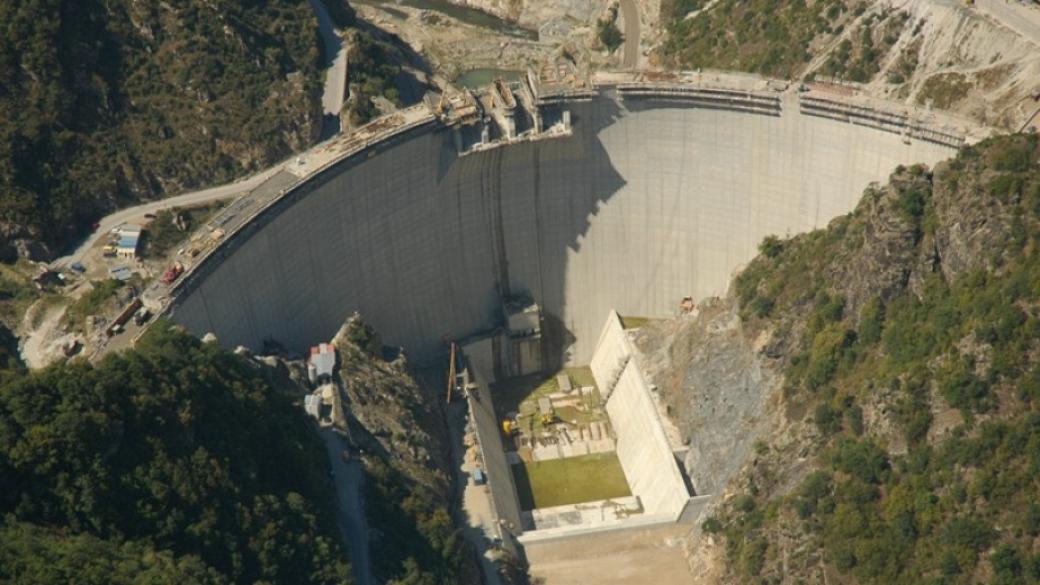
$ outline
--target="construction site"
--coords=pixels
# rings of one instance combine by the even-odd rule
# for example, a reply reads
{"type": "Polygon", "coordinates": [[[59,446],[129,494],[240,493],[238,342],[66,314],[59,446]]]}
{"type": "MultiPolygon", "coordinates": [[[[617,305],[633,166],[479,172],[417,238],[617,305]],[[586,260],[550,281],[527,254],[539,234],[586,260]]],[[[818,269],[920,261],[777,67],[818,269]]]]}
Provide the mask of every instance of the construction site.
{"type": "MultiPolygon", "coordinates": [[[[624,559],[653,559],[654,574],[667,581],[686,570],[675,544],[700,517],[715,482],[683,464],[685,450],[638,359],[627,330],[650,318],[671,317],[710,297],[724,295],[733,273],[756,254],[758,243],[767,235],[786,236],[815,229],[852,210],[867,185],[884,180],[897,165],[933,164],[986,135],[986,130],[955,117],[919,111],[832,91],[827,86],[792,84],[741,74],[601,74],[585,79],[565,67],[548,67],[512,82],[497,80],[484,90],[458,90],[367,126],[319,166],[299,165],[300,179],[271,194],[239,221],[225,224],[220,244],[185,262],[184,273],[145,292],[144,305],[200,335],[212,333],[227,347],[261,348],[272,342],[299,353],[331,337],[346,317],[359,311],[389,345],[403,348],[412,364],[458,366],[449,385],[465,398],[466,506],[487,509],[480,526],[489,541],[528,559],[536,576],[548,570],[583,583],[591,569],[604,584],[641,578],[624,559]],[[599,556],[616,549],[606,565],[599,556]]],[[[322,418],[321,400],[312,398],[312,415],[322,418]]]]}

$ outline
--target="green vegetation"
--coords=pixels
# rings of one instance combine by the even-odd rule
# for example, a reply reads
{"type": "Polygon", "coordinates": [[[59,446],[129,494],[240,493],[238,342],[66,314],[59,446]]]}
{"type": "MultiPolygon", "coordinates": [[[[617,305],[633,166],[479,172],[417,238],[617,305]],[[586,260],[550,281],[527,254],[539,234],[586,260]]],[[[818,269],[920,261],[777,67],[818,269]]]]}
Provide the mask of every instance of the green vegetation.
{"type": "Polygon", "coordinates": [[[450,454],[444,417],[439,407],[443,402],[445,371],[433,375],[436,397],[427,395],[413,377],[403,357],[383,347],[378,333],[355,313],[333,340],[341,357],[339,374],[350,401],[350,434],[364,454],[364,505],[369,527],[374,535],[370,547],[374,575],[379,582],[393,585],[469,583],[479,581],[472,551],[452,522],[453,488],[449,478],[450,454]]]}
{"type": "Polygon", "coordinates": [[[652,321],[652,319],[645,317],[622,316],[621,319],[623,328],[627,330],[630,329],[636,329],[641,327],[652,321]]]}
{"type": "Polygon", "coordinates": [[[6,195],[0,204],[0,223],[23,226],[24,235],[61,245],[105,211],[138,198],[229,179],[265,166],[309,141],[321,86],[315,17],[307,3],[291,0],[250,3],[190,1],[175,5],[120,1],[106,3],[59,0],[33,0],[0,5],[0,21],[7,24],[0,36],[0,187],[6,195]]]}
{"type": "MultiPolygon", "coordinates": [[[[544,424],[539,415],[538,399],[560,392],[555,374],[547,377],[543,373],[520,378],[515,378],[495,386],[495,406],[500,416],[504,417],[509,413],[517,413],[517,423],[519,428],[530,432],[545,430],[554,423],[544,424]]],[[[580,397],[580,406],[555,406],[554,411],[559,420],[581,424],[606,420],[602,400],[597,389],[591,396],[580,397]]],[[[597,388],[590,366],[566,368],[559,373],[566,373],[570,379],[573,388],[588,387],[597,388]]],[[[574,397],[579,398],[575,392],[574,397]]]]}
{"type": "Polygon", "coordinates": [[[931,177],[920,168],[900,169],[886,189],[868,190],[858,211],[823,230],[787,241],[779,254],[757,258],[737,280],[737,294],[750,327],[775,326],[782,336],[804,322],[804,333],[790,339],[784,362],[785,400],[810,412],[818,435],[811,445],[820,463],[793,491],[781,488],[783,469],[765,463],[747,480],[746,492],[701,528],[723,535],[734,572],[746,582],[773,581],[781,574],[776,559],[795,537],[806,540],[805,553],[785,558],[786,574],[819,574],[819,561],[862,584],[977,583],[981,574],[992,583],[1040,583],[1040,557],[1034,545],[1040,532],[1040,319],[1040,139],[1033,135],[993,139],[965,150],[931,177]],[[888,249],[888,262],[911,275],[891,286],[869,274],[873,294],[850,308],[850,300],[862,292],[834,267],[874,252],[865,242],[865,228],[880,216],[904,225],[888,249]],[[959,261],[945,248],[952,225],[983,221],[989,230],[977,251],[959,261]],[[935,434],[936,413],[959,410],[961,423],[945,423],[946,435],[935,434]],[[931,249],[939,264],[915,276],[916,260],[931,249]],[[1014,187],[993,192],[980,188],[1002,177],[1014,178],[1014,187]],[[894,424],[890,430],[876,422],[880,416],[894,424]],[[787,544],[775,540],[782,525],[787,544]]]}
{"type": "Polygon", "coordinates": [[[110,302],[115,298],[119,290],[124,286],[124,282],[109,278],[104,280],[94,282],[92,289],[81,296],[68,307],[62,319],[70,328],[82,331],[86,331],[86,319],[91,316],[100,314],[109,307],[110,302]]]}
{"type": "Polygon", "coordinates": [[[336,27],[341,28],[345,28],[354,26],[356,22],[356,13],[346,0],[321,0],[322,4],[324,5],[336,27]]]}
{"type": "Polygon", "coordinates": [[[365,459],[366,467],[365,495],[366,511],[371,523],[382,532],[381,545],[373,549],[373,558],[378,574],[390,576],[393,585],[458,583],[465,561],[466,550],[446,508],[439,503],[441,496],[397,470],[384,459],[377,457],[369,457],[365,459]]]}
{"type": "Polygon", "coordinates": [[[282,390],[257,367],[234,355],[159,323],[134,351],[109,355],[97,366],[78,360],[5,380],[0,386],[0,564],[0,581],[15,583],[350,583],[350,574],[333,520],[333,505],[323,445],[301,411],[294,393],[282,390]]]}
{"type": "Polygon", "coordinates": [[[953,72],[936,74],[926,80],[916,97],[917,103],[922,104],[930,103],[932,107],[939,109],[948,109],[965,97],[973,85],[963,73],[953,72]]]}
{"type": "Polygon", "coordinates": [[[850,39],[843,40],[825,63],[820,72],[831,77],[862,83],[868,82],[880,72],[881,63],[898,39],[900,34],[909,18],[909,13],[902,11],[885,17],[876,13],[866,18],[858,27],[850,39]]]}
{"type": "Polygon", "coordinates": [[[350,86],[350,97],[344,105],[348,120],[355,125],[363,124],[376,116],[378,112],[372,100],[373,96],[381,96],[396,105],[401,105],[399,91],[395,85],[396,79],[401,72],[400,66],[394,64],[403,60],[398,49],[386,42],[375,38],[367,32],[358,30],[348,39],[349,46],[348,55],[348,82],[350,86]]]}
{"type": "Polygon", "coordinates": [[[142,258],[162,258],[178,245],[226,205],[226,202],[218,202],[208,205],[185,208],[175,208],[158,211],[154,218],[143,231],[140,244],[142,258]],[[182,229],[177,224],[179,216],[182,229]]]}
{"type": "Polygon", "coordinates": [[[847,18],[848,6],[844,0],[822,0],[812,3],[801,0],[720,0],[713,8],[689,19],[684,18],[690,7],[699,6],[695,2],[676,1],[663,53],[682,68],[714,68],[743,70],[786,78],[797,76],[811,59],[810,46],[817,40],[838,33],[839,23],[847,18]]]}
{"type": "Polygon", "coordinates": [[[631,493],[616,453],[600,453],[577,457],[525,463],[513,465],[512,469],[522,509],[527,510],[603,500],[629,496],[631,493]]]}
{"type": "Polygon", "coordinates": [[[624,36],[618,27],[614,19],[602,19],[597,24],[597,37],[602,45],[606,48],[608,53],[612,53],[618,49],[624,42],[624,36]]]}

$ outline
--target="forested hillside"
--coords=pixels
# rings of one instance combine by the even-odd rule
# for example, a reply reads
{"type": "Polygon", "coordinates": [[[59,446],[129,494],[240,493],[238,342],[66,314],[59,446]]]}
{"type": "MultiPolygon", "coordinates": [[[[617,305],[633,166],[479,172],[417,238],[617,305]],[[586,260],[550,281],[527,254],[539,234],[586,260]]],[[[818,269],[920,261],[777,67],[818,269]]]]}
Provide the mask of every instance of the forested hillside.
{"type": "Polygon", "coordinates": [[[271,371],[175,330],[157,324],[135,351],[107,356],[97,367],[79,360],[28,374],[13,375],[0,385],[0,583],[350,583],[351,576],[333,519],[333,494],[324,447],[297,404],[298,396],[274,382],[271,371]]]}
{"type": "Polygon", "coordinates": [[[339,374],[347,391],[353,438],[364,451],[365,482],[364,497],[369,526],[376,535],[371,544],[374,571],[379,581],[399,585],[477,583],[481,580],[474,553],[452,521],[453,498],[447,430],[435,398],[428,395],[416,381],[402,353],[387,361],[379,335],[356,314],[342,328],[333,341],[338,350],[341,368],[339,374]]]}
{"type": "Polygon", "coordinates": [[[754,583],[807,582],[899,584],[1040,583],[1040,195],[1040,138],[1020,135],[998,138],[973,146],[931,172],[921,167],[899,169],[885,186],[868,189],[856,211],[821,230],[785,241],[767,238],[758,257],[734,282],[746,337],[759,340],[761,355],[783,374],[781,412],[774,413],[774,430],[765,432],[731,499],[702,528],[724,542],[728,581],[754,583]]]}
{"type": "Polygon", "coordinates": [[[16,242],[39,257],[59,246],[86,229],[104,212],[137,200],[228,180],[264,167],[313,141],[319,126],[322,78],[316,18],[306,0],[143,2],[131,0],[0,0],[0,249],[9,258],[16,242]]]}

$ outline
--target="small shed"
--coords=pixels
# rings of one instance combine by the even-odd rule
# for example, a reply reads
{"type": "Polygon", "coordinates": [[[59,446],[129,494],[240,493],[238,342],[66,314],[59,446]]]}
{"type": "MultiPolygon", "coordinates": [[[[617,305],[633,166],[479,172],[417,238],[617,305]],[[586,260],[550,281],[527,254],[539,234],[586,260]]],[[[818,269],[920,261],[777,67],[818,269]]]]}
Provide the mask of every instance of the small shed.
{"type": "Polygon", "coordinates": [[[316,346],[312,347],[309,361],[309,365],[314,368],[308,372],[313,372],[314,378],[313,383],[323,379],[329,378],[333,375],[336,364],[336,351],[334,345],[327,343],[323,343],[316,346]]]}
{"type": "Polygon", "coordinates": [[[122,265],[113,268],[109,270],[109,274],[111,278],[122,281],[128,281],[132,276],[132,271],[128,266],[122,265]]]}
{"type": "Polygon", "coordinates": [[[123,224],[114,230],[119,238],[116,247],[116,255],[121,258],[126,259],[132,259],[136,257],[141,234],[142,230],[141,226],[134,224],[123,224]]]}

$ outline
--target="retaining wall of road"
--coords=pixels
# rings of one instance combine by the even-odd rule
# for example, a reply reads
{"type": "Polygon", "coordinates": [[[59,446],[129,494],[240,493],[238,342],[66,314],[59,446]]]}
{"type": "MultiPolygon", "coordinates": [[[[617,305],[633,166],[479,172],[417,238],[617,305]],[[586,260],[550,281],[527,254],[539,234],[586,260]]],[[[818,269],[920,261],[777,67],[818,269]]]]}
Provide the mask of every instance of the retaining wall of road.
{"type": "Polygon", "coordinates": [[[200,335],[212,330],[226,346],[260,347],[269,338],[297,351],[330,337],[354,310],[362,312],[388,343],[406,347],[414,362],[431,361],[443,352],[445,339],[458,339],[500,324],[502,294],[528,293],[544,310],[543,340],[550,363],[588,364],[605,314],[616,308],[621,314],[654,317],[672,316],[681,298],[723,295],[734,272],[757,253],[757,245],[766,234],[791,235],[820,227],[852,209],[870,181],[884,181],[897,164],[934,163],[956,152],[948,145],[916,140],[905,143],[899,134],[783,108],[778,115],[762,115],[646,93],[616,100],[606,91],[599,97],[565,105],[573,119],[571,136],[508,145],[459,157],[449,130],[433,123],[352,155],[299,186],[264,211],[187,281],[175,302],[172,318],[200,335]]]}

